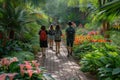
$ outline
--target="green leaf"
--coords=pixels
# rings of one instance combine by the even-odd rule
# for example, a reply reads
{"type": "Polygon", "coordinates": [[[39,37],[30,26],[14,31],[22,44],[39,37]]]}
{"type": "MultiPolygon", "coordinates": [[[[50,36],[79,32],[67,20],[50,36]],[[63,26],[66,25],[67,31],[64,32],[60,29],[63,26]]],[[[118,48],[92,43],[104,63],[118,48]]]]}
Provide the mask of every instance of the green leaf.
{"type": "Polygon", "coordinates": [[[9,76],[6,76],[5,80],[10,80],[9,76]]]}
{"type": "Polygon", "coordinates": [[[104,80],[114,80],[109,77],[104,80]]]}
{"type": "Polygon", "coordinates": [[[120,68],[115,68],[114,70],[113,68],[112,75],[115,75],[120,73],[120,68]]]}
{"type": "Polygon", "coordinates": [[[15,72],[19,71],[19,64],[18,66],[19,62],[12,62],[9,67],[10,71],[11,72],[15,72]]]}

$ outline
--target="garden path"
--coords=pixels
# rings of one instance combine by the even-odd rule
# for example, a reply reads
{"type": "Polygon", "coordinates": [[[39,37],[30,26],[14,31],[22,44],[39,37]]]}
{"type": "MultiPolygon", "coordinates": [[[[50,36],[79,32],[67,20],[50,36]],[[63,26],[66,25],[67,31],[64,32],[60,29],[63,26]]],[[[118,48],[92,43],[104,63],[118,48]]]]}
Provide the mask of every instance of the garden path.
{"type": "Polygon", "coordinates": [[[72,57],[67,58],[69,57],[67,57],[67,52],[66,48],[62,42],[61,44],[60,51],[60,55],[56,56],[55,53],[55,45],[53,49],[54,50],[48,49],[47,48],[46,58],[42,57],[41,58],[41,53],[40,51],[36,57],[37,61],[38,60],[39,63],[40,61],[41,66],[46,67],[44,68],[48,71],[47,72],[51,74],[54,79],[55,77],[55,80],[89,80],[91,79],[87,79],[83,72],[82,72],[78,69],[80,69],[80,67],[75,61],[72,57]]]}

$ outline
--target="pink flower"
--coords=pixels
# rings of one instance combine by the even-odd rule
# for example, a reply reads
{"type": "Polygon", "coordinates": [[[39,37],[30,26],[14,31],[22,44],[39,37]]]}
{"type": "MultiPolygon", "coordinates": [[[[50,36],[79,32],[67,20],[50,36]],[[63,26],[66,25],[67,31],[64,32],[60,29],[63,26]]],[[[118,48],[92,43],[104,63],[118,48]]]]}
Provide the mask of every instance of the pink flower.
{"type": "Polygon", "coordinates": [[[12,60],[12,62],[14,62],[18,61],[17,57],[13,57],[12,60]]]}
{"type": "Polygon", "coordinates": [[[32,66],[27,64],[27,65],[24,66],[28,69],[27,70],[33,69],[32,68],[32,66]]]}
{"type": "Polygon", "coordinates": [[[24,64],[20,64],[20,70],[22,77],[24,74],[24,69],[25,65],[24,64]]]}
{"type": "Polygon", "coordinates": [[[27,70],[28,74],[31,79],[33,72],[32,70],[27,70]]]}
{"type": "Polygon", "coordinates": [[[40,73],[40,69],[38,68],[36,68],[38,75],[40,73]]]}
{"type": "Polygon", "coordinates": [[[37,62],[38,61],[34,60],[33,59],[32,64],[36,64],[37,62]]]}
{"type": "Polygon", "coordinates": [[[23,62],[27,65],[30,65],[29,61],[25,61],[23,62]]]}
{"type": "Polygon", "coordinates": [[[12,74],[7,74],[10,78],[10,80],[13,80],[14,76],[18,73],[14,73],[12,74]]]}
{"type": "Polygon", "coordinates": [[[10,62],[7,58],[3,58],[1,61],[1,63],[4,67],[4,65],[8,66],[10,63],[10,62]]]}
{"type": "Polygon", "coordinates": [[[24,64],[20,64],[20,70],[24,70],[22,69],[26,66],[24,64]]]}
{"type": "Polygon", "coordinates": [[[1,74],[0,76],[0,80],[5,80],[6,76],[6,74],[1,74]]]}
{"type": "Polygon", "coordinates": [[[20,72],[22,76],[24,76],[24,72],[26,71],[22,70],[20,72]]]}
{"type": "Polygon", "coordinates": [[[35,67],[39,67],[39,65],[41,64],[37,63],[37,61],[32,61],[33,65],[35,65],[35,67]]]}

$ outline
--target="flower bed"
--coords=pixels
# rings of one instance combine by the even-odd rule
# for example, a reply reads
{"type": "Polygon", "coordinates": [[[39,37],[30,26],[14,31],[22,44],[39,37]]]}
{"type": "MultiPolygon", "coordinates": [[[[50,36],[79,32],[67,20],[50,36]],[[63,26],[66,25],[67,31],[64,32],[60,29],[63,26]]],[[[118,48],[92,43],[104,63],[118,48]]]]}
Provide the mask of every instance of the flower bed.
{"type": "Polygon", "coordinates": [[[85,42],[102,42],[100,43],[107,42],[113,42],[111,40],[107,40],[103,38],[97,38],[97,39],[94,37],[99,36],[101,35],[76,35],[75,39],[74,44],[77,45],[81,44],[85,42]]]}
{"type": "Polygon", "coordinates": [[[15,57],[11,58],[4,58],[0,60],[0,80],[6,80],[4,79],[12,80],[17,79],[22,80],[20,79],[25,80],[36,80],[34,79],[39,80],[44,80],[45,78],[46,77],[42,74],[44,74],[44,69],[40,68],[40,64],[38,63],[36,62],[38,61],[25,61],[21,62],[15,57]]]}

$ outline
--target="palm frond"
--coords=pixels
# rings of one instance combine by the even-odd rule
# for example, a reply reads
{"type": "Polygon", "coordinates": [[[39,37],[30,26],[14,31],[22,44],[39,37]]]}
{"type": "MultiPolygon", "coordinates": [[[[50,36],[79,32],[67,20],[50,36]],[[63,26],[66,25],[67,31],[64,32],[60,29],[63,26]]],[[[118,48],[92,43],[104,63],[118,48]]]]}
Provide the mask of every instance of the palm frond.
{"type": "Polygon", "coordinates": [[[105,12],[109,17],[109,15],[114,14],[114,15],[119,16],[120,14],[120,0],[114,0],[114,1],[107,3],[99,9],[102,11],[106,11],[105,12]]]}

